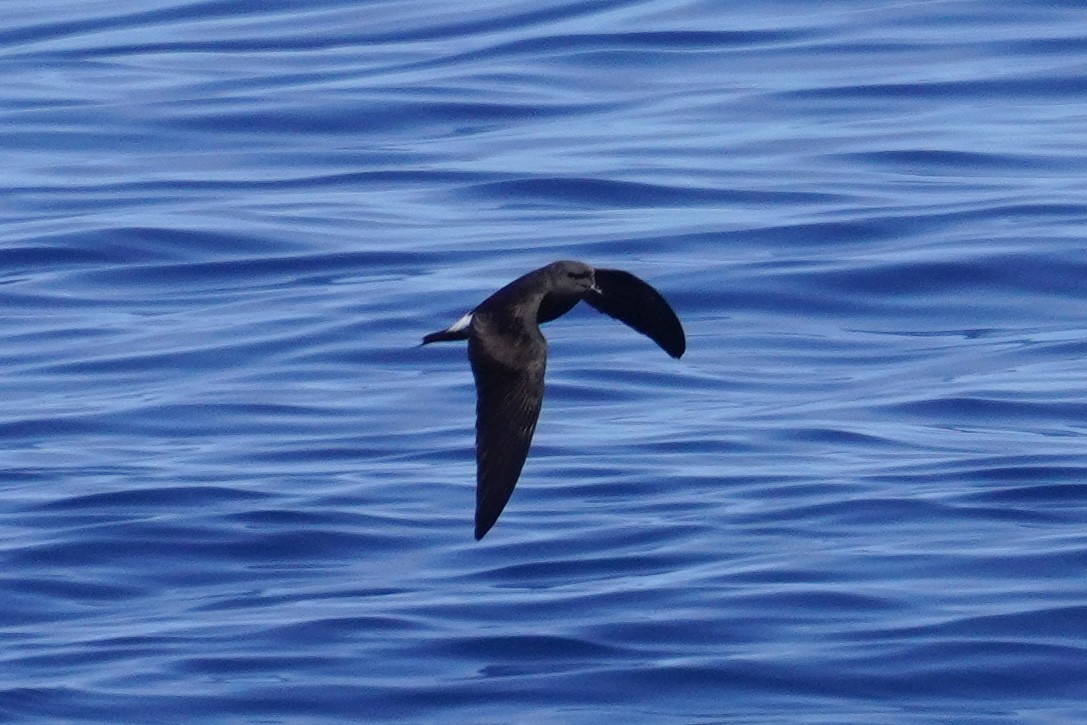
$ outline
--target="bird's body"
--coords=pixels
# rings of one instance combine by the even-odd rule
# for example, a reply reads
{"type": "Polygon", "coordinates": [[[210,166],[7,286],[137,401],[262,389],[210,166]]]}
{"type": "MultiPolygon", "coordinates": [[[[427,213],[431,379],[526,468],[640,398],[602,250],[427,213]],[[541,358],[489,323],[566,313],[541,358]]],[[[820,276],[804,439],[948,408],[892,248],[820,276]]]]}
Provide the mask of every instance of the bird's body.
{"type": "Polygon", "coordinates": [[[618,270],[595,269],[581,262],[560,261],[526,274],[503,287],[447,329],[424,336],[423,343],[467,339],[469,357],[477,389],[477,419],[476,430],[477,477],[475,537],[478,541],[493,526],[511,495],[524,465],[542,405],[548,344],[538,326],[567,313],[580,299],[648,336],[676,359],[685,351],[685,336],[677,317],[663,297],[648,284],[634,276],[618,270]]]}

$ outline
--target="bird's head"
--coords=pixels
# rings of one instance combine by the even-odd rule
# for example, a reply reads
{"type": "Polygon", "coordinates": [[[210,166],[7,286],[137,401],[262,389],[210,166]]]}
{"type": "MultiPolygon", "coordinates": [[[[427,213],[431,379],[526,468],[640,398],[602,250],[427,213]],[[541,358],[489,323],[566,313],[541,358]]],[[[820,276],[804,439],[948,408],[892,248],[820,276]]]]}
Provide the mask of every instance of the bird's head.
{"type": "Polygon", "coordinates": [[[559,261],[550,265],[550,270],[554,292],[580,296],[589,291],[599,292],[595,282],[594,269],[585,263],[574,261],[559,261]]]}

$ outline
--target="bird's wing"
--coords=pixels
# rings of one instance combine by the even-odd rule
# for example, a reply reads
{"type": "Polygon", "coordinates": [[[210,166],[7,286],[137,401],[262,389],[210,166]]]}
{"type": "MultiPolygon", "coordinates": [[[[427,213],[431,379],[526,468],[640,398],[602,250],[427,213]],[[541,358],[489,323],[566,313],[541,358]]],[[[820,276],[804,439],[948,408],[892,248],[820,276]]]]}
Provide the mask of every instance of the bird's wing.
{"type": "Polygon", "coordinates": [[[686,346],[684,330],[673,309],[657,290],[641,279],[625,271],[596,268],[595,281],[599,291],[591,290],[582,298],[596,309],[620,321],[650,338],[672,357],[679,358],[685,353],[686,346]]]}
{"type": "Polygon", "coordinates": [[[526,459],[542,405],[546,359],[546,343],[533,341],[530,349],[522,350],[517,365],[504,364],[488,354],[484,346],[469,338],[469,355],[477,387],[476,451],[477,471],[475,538],[480,540],[495,523],[511,496],[526,459]]]}

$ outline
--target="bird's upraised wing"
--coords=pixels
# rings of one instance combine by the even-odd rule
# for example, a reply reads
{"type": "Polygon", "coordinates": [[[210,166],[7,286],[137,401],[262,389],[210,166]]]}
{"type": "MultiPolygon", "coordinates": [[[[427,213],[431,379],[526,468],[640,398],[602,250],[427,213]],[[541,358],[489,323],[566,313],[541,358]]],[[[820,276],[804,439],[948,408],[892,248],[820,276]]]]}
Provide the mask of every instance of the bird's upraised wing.
{"type": "Polygon", "coordinates": [[[597,290],[591,290],[584,295],[583,299],[596,309],[620,321],[650,338],[672,357],[680,358],[686,350],[685,334],[681,324],[673,309],[657,290],[641,279],[625,271],[597,268],[594,273],[597,290]]]}

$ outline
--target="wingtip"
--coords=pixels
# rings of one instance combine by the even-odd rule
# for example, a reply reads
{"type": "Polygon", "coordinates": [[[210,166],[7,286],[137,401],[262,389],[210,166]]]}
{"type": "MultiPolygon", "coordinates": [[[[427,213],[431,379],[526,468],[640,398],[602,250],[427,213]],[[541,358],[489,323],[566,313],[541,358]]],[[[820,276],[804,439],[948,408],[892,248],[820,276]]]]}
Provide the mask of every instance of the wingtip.
{"type": "Polygon", "coordinates": [[[682,329],[677,319],[674,327],[670,329],[666,327],[659,329],[655,329],[645,333],[649,337],[667,354],[674,359],[680,359],[685,353],[687,349],[686,339],[682,329]]]}
{"type": "Polygon", "coordinates": [[[476,541],[479,541],[496,525],[500,512],[489,515],[485,512],[477,512],[474,522],[474,536],[476,541]]]}

